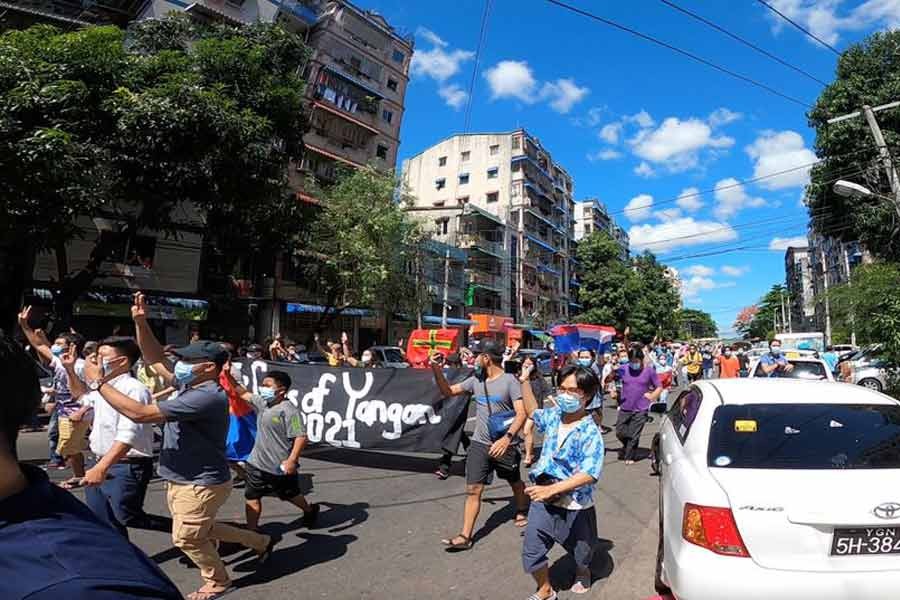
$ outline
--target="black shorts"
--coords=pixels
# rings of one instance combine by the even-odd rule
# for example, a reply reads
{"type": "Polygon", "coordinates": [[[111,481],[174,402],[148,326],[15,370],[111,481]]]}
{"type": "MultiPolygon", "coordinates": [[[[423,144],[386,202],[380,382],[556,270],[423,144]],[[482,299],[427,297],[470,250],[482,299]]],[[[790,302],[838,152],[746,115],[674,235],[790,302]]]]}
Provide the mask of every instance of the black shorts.
{"type": "Polygon", "coordinates": [[[517,447],[510,445],[505,454],[499,458],[494,458],[489,455],[490,446],[480,442],[472,441],[467,452],[466,463],[466,484],[485,484],[489,482],[492,472],[496,471],[498,477],[512,484],[521,481],[520,466],[520,454],[517,447]]]}
{"type": "Polygon", "coordinates": [[[247,500],[256,500],[266,496],[273,496],[283,500],[290,500],[301,495],[298,475],[276,475],[261,470],[248,463],[245,466],[246,476],[244,494],[247,500]]]}

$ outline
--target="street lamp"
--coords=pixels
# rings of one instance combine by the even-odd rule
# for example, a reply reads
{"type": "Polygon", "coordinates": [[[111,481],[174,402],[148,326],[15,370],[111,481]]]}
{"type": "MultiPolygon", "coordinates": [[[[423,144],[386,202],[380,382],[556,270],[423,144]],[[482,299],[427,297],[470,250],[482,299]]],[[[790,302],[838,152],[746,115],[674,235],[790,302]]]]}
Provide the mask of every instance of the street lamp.
{"type": "Polygon", "coordinates": [[[842,197],[861,198],[876,196],[879,196],[864,186],[860,184],[844,180],[840,180],[834,183],[833,188],[834,193],[842,197]]]}

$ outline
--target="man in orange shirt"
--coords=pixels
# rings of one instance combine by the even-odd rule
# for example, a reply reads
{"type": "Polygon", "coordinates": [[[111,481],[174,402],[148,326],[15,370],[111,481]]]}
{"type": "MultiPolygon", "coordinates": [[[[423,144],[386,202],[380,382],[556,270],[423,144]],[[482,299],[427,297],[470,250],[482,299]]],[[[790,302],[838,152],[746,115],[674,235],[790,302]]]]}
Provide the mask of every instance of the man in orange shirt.
{"type": "Polygon", "coordinates": [[[719,369],[719,378],[738,378],[740,371],[740,362],[738,358],[730,347],[725,347],[723,352],[716,358],[719,369]]]}

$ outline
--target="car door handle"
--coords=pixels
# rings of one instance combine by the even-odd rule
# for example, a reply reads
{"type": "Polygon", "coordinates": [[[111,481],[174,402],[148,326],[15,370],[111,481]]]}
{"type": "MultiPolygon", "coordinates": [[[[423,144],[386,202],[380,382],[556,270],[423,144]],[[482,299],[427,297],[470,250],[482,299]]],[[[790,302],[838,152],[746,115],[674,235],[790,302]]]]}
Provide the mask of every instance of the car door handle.
{"type": "Polygon", "coordinates": [[[667,465],[671,465],[673,461],[673,457],[671,454],[667,454],[664,456],[664,460],[667,465]]]}

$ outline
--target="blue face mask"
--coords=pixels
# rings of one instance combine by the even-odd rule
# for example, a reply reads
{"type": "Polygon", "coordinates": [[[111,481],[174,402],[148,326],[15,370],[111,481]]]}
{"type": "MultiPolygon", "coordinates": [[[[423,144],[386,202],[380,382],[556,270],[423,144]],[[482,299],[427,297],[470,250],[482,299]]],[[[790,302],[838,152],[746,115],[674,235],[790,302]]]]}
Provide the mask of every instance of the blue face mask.
{"type": "Polygon", "coordinates": [[[185,386],[190,384],[195,379],[195,375],[193,371],[193,365],[179,360],[176,363],[174,367],[174,376],[177,383],[181,386],[185,386]]]}
{"type": "Polygon", "coordinates": [[[276,390],[271,387],[263,386],[259,388],[259,394],[262,399],[265,400],[267,405],[270,406],[275,402],[276,398],[276,390]]]}
{"type": "Polygon", "coordinates": [[[109,359],[103,358],[102,361],[102,367],[104,375],[108,375],[112,373],[115,367],[111,364],[109,359]]]}
{"type": "Polygon", "coordinates": [[[619,358],[619,360],[618,361],[620,365],[624,365],[628,364],[629,360],[628,359],[623,357],[624,358],[619,358]]]}
{"type": "Polygon", "coordinates": [[[643,366],[641,362],[631,362],[630,361],[629,366],[632,370],[638,371],[642,370],[642,366],[643,366]]]}
{"type": "Polygon", "coordinates": [[[589,358],[579,358],[577,362],[582,367],[583,367],[587,368],[591,366],[592,362],[593,361],[589,358]]]}
{"type": "Polygon", "coordinates": [[[65,350],[63,346],[57,344],[53,344],[50,348],[51,353],[55,356],[61,356],[64,352],[65,350]]]}
{"type": "Polygon", "coordinates": [[[776,356],[780,356],[782,352],[782,348],[780,347],[771,347],[771,353],[776,356]]]}
{"type": "Polygon", "coordinates": [[[581,401],[577,396],[566,393],[559,393],[556,397],[556,403],[562,412],[569,414],[576,412],[581,408],[581,401]]]}

